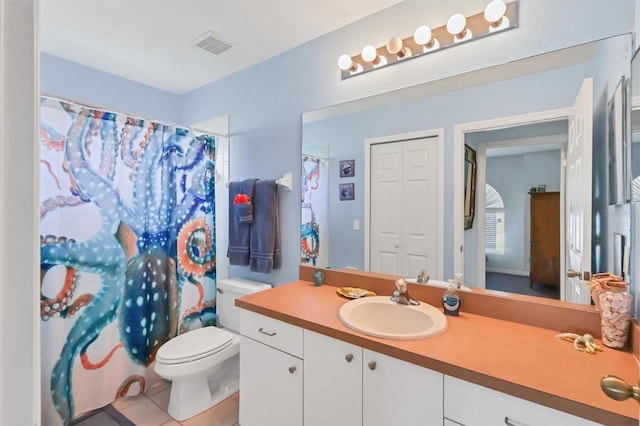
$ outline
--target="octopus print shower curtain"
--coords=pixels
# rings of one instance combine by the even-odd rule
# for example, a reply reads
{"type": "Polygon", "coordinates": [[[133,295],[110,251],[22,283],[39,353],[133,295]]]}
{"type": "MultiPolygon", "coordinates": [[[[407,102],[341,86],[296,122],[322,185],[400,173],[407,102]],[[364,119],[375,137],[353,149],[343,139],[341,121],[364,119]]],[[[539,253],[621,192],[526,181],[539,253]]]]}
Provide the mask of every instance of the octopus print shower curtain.
{"type": "Polygon", "coordinates": [[[138,394],[159,379],[150,367],[160,346],[169,339],[191,328],[215,324],[215,207],[214,180],[215,139],[208,135],[197,136],[190,130],[50,98],[42,98],[40,139],[41,163],[41,284],[42,386],[42,424],[67,424],[83,413],[109,404],[121,396],[138,394]]]}

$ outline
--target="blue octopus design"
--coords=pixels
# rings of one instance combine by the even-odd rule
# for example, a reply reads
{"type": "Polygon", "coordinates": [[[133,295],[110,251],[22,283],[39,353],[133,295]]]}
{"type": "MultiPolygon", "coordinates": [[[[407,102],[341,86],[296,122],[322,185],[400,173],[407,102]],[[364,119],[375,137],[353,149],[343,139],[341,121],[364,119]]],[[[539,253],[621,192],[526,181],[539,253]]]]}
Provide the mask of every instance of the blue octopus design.
{"type": "MultiPolygon", "coordinates": [[[[85,108],[61,101],[62,108],[72,117],[72,123],[64,139],[64,159],[73,197],[85,203],[93,203],[99,212],[100,224],[98,231],[88,239],[80,241],[49,236],[41,238],[41,275],[54,265],[63,265],[75,272],[63,300],[57,297],[55,301],[42,298],[41,307],[49,312],[44,320],[57,314],[65,319],[78,311],[78,316],[69,333],[51,375],[51,394],[56,410],[67,425],[74,417],[74,406],[72,384],[72,370],[74,362],[85,354],[87,348],[107,325],[117,319],[121,343],[130,358],[139,365],[147,366],[152,362],[159,347],[179,332],[182,287],[187,282],[197,284],[204,275],[215,276],[214,200],[215,140],[209,135],[194,137],[190,130],[169,128],[165,125],[129,118],[119,136],[116,114],[85,108]],[[100,291],[71,303],[76,283],[82,273],[97,274],[101,283],[100,291]],[[116,185],[116,172],[122,173],[122,165],[130,169],[132,192],[128,202],[116,185]],[[100,155],[98,166],[91,153],[92,141],[98,137],[102,145],[95,155],[100,155]]],[[[202,310],[211,322],[211,307],[202,310]]]]}

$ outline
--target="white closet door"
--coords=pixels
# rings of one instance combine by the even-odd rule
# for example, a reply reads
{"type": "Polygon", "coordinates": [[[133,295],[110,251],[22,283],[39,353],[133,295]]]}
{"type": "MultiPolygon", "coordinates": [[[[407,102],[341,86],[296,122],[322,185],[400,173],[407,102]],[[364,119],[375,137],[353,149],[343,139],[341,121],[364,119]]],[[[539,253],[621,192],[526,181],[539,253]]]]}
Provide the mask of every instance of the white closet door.
{"type": "Polygon", "coordinates": [[[372,271],[405,276],[416,276],[421,270],[432,271],[437,270],[438,252],[438,228],[440,221],[438,217],[438,188],[437,181],[439,170],[437,137],[409,140],[371,145],[370,208],[371,221],[370,236],[370,267],[372,271]]]}
{"type": "Polygon", "coordinates": [[[402,143],[384,143],[371,146],[371,194],[370,198],[371,224],[371,232],[370,267],[372,271],[398,275],[401,269],[402,215],[402,174],[403,160],[402,143]]]}
{"type": "Polygon", "coordinates": [[[438,146],[437,138],[425,138],[421,139],[403,142],[403,192],[402,215],[402,266],[401,275],[411,277],[417,276],[422,270],[434,272],[437,267],[438,208],[437,201],[438,146]]]}

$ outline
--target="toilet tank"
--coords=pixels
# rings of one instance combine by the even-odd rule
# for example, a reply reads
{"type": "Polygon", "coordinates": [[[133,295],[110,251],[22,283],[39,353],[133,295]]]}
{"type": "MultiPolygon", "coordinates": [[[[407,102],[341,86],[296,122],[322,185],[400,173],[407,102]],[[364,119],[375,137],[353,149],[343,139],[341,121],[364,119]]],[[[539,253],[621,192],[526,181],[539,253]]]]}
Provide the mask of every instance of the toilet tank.
{"type": "Polygon", "coordinates": [[[273,287],[269,284],[263,283],[245,279],[236,278],[220,279],[217,284],[217,297],[216,299],[218,327],[229,329],[238,332],[240,331],[240,320],[239,309],[235,305],[235,299],[241,296],[265,290],[273,287]]]}

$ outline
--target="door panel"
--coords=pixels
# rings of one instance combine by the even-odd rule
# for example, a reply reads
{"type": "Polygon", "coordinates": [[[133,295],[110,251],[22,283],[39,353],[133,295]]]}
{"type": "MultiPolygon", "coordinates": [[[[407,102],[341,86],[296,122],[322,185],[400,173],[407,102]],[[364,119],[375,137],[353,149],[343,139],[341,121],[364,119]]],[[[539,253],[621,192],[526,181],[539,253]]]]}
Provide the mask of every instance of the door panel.
{"type": "MultiPolygon", "coordinates": [[[[565,214],[566,218],[566,271],[571,270],[579,272],[591,272],[591,228],[592,208],[591,204],[592,190],[592,150],[593,80],[589,78],[584,80],[569,118],[569,135],[567,155],[566,206],[565,214]]],[[[570,278],[566,277],[565,300],[578,303],[590,303],[590,281],[584,281],[579,277],[570,278]]]]}
{"type": "Polygon", "coordinates": [[[407,276],[416,276],[421,270],[436,271],[438,258],[438,227],[440,222],[437,205],[433,205],[438,198],[438,137],[383,143],[371,145],[371,194],[370,267],[372,271],[407,276]]]}
{"type": "Polygon", "coordinates": [[[402,274],[411,277],[416,276],[423,270],[428,272],[436,269],[437,227],[437,210],[433,204],[437,194],[438,147],[437,138],[430,138],[403,142],[403,151],[406,167],[404,167],[403,208],[403,226],[402,251],[403,255],[402,274]]]}
{"type": "Polygon", "coordinates": [[[379,144],[371,146],[371,211],[376,213],[371,215],[371,267],[373,271],[396,274],[400,272],[401,218],[400,209],[392,207],[400,205],[402,194],[401,190],[402,184],[402,151],[394,144],[379,144]]]}

